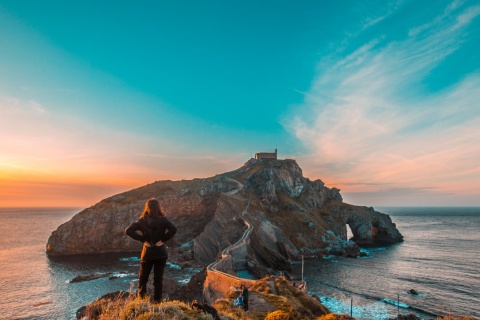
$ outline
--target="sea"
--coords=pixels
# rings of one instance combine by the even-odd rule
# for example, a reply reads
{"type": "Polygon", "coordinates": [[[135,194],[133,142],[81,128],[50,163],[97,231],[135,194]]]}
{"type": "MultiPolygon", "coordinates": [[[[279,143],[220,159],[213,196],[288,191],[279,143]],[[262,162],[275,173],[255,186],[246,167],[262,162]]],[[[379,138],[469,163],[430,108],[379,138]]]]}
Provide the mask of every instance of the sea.
{"type": "MultiPolygon", "coordinates": [[[[454,314],[480,317],[480,207],[449,208],[441,207],[377,207],[376,210],[389,214],[405,238],[403,243],[377,248],[364,248],[365,257],[349,258],[327,256],[317,260],[304,260],[303,273],[309,293],[317,296],[332,312],[350,314],[359,319],[381,320],[395,317],[399,314],[415,313],[423,319],[435,319],[436,315],[454,314]],[[413,295],[407,292],[412,288],[419,294],[413,295]]],[[[81,210],[74,208],[0,208],[0,319],[75,319],[77,309],[107,293],[119,290],[135,290],[140,259],[137,254],[107,254],[58,258],[52,259],[45,254],[46,245],[49,235],[59,226],[81,210]],[[108,272],[112,276],[89,281],[74,283],[70,282],[74,277],[108,272]]],[[[198,269],[182,269],[177,265],[170,263],[165,275],[185,284],[198,269]]],[[[294,274],[300,278],[303,265],[298,261],[294,266],[294,274]]]]}
{"type": "MultiPolygon", "coordinates": [[[[81,209],[71,208],[0,208],[0,319],[14,320],[19,319],[36,319],[47,320],[76,319],[76,311],[81,307],[108,293],[120,290],[129,291],[135,291],[138,282],[137,278],[140,262],[138,253],[87,255],[57,258],[49,258],[46,254],[46,244],[49,236],[57,227],[71,219],[81,209]],[[74,277],[108,273],[109,276],[85,282],[70,282],[74,277]]],[[[176,280],[180,283],[187,283],[192,275],[200,271],[193,268],[183,268],[168,261],[165,276],[176,280]]]]}
{"type": "MultiPolygon", "coordinates": [[[[305,260],[303,266],[303,272],[309,293],[318,296],[331,311],[342,314],[347,314],[359,319],[382,320],[413,313],[423,319],[436,319],[436,316],[457,315],[467,315],[480,319],[480,207],[375,207],[377,211],[389,214],[404,238],[404,242],[384,247],[361,249],[368,255],[357,258],[347,258],[331,256],[324,257],[322,261],[314,260],[305,260]],[[415,290],[418,294],[408,293],[411,289],[415,290]]],[[[301,263],[299,261],[294,267],[296,277],[301,277],[301,263]]]]}

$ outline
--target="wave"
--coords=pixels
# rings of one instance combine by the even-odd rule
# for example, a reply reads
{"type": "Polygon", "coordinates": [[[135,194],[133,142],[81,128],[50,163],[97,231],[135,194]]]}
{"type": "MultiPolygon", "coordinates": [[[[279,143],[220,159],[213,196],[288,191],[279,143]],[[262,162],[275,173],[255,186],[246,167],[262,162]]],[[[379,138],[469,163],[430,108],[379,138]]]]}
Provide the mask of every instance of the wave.
{"type": "Polygon", "coordinates": [[[120,278],[126,277],[129,276],[136,275],[133,273],[117,272],[115,272],[111,274],[111,277],[120,278]]]}
{"type": "MultiPolygon", "coordinates": [[[[353,291],[348,289],[322,282],[322,284],[328,287],[339,290],[341,292],[351,295],[350,298],[339,299],[329,296],[324,296],[320,297],[323,304],[329,308],[332,312],[342,314],[350,314],[351,306],[354,312],[354,317],[361,319],[369,319],[373,320],[380,319],[386,319],[393,316],[396,316],[396,312],[388,315],[388,310],[385,305],[389,305],[400,308],[405,310],[409,310],[409,313],[416,312],[418,317],[426,316],[437,317],[438,314],[416,306],[412,306],[405,303],[400,302],[390,299],[353,291]],[[364,303],[359,306],[351,305],[353,296],[357,296],[373,302],[370,303],[364,303]]],[[[309,292],[309,294],[320,296],[320,294],[315,292],[309,292]]],[[[424,296],[423,292],[417,296],[424,296]]],[[[354,304],[356,299],[353,299],[354,304]]]]}
{"type": "Polygon", "coordinates": [[[320,297],[321,302],[334,313],[341,314],[349,314],[353,317],[361,319],[382,320],[387,319],[391,316],[388,311],[386,307],[382,304],[378,302],[374,302],[370,304],[359,306],[355,306],[351,304],[351,300],[339,300],[335,298],[329,297],[320,297]]]}
{"type": "Polygon", "coordinates": [[[406,309],[410,308],[411,307],[407,304],[392,300],[391,299],[381,298],[380,301],[385,303],[400,307],[406,309]]]}
{"type": "MultiPolygon", "coordinates": [[[[388,310],[385,305],[386,304],[396,306],[408,311],[408,313],[416,313],[420,317],[425,316],[432,317],[436,317],[439,315],[417,307],[413,307],[403,303],[398,304],[398,302],[393,300],[383,298],[373,302],[360,305],[353,305],[352,300],[350,299],[338,299],[333,297],[321,296],[320,301],[332,312],[338,314],[348,314],[358,319],[381,320],[390,318],[396,316],[396,312],[393,310],[388,310]]],[[[406,312],[399,312],[403,314],[406,312]]]]}
{"type": "Polygon", "coordinates": [[[182,269],[180,265],[173,263],[169,261],[167,261],[166,264],[169,268],[173,269],[180,270],[182,269]]]}
{"type": "Polygon", "coordinates": [[[140,258],[136,256],[132,256],[134,257],[130,257],[120,258],[119,261],[133,262],[137,262],[140,261],[140,258]]]}

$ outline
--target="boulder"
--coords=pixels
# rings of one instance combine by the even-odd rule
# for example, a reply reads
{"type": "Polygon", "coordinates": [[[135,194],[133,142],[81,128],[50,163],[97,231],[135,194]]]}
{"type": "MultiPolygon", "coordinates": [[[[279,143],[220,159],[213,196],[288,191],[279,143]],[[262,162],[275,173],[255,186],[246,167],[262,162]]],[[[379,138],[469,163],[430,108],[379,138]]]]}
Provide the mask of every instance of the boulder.
{"type": "Polygon", "coordinates": [[[414,295],[418,295],[418,292],[416,290],[412,289],[411,289],[407,291],[408,293],[414,295]]]}
{"type": "Polygon", "coordinates": [[[78,276],[69,281],[71,283],[81,282],[93,280],[101,278],[108,277],[112,274],[110,273],[103,273],[99,274],[93,274],[85,276],[78,276]]]}

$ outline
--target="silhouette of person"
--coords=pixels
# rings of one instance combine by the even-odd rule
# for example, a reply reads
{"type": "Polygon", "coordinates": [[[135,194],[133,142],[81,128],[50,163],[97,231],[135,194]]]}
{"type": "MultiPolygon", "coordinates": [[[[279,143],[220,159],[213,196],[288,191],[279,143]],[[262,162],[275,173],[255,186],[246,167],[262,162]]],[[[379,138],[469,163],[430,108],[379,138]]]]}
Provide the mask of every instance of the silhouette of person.
{"type": "Polygon", "coordinates": [[[141,254],[138,289],[137,293],[141,298],[145,297],[148,279],[153,267],[154,270],[154,302],[160,302],[162,297],[163,283],[163,276],[164,270],[168,256],[167,249],[165,243],[175,235],[177,228],[166,218],[166,214],[157,199],[151,198],[146,203],[143,212],[138,220],[125,229],[125,234],[143,243],[143,248],[141,254]]]}

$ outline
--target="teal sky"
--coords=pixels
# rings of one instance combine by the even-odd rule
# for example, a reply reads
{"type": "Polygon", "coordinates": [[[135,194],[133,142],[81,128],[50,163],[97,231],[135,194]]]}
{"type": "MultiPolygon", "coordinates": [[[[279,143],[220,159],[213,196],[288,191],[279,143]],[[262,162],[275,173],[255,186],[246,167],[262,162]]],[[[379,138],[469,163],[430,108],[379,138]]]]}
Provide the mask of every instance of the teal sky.
{"type": "Polygon", "coordinates": [[[28,197],[31,205],[52,204],[44,199],[61,199],[64,204],[89,205],[109,195],[157,180],[206,177],[239,167],[256,152],[279,150],[280,158],[296,158],[306,176],[340,188],[347,202],[368,205],[480,205],[480,53],[480,1],[219,1],[144,1],[139,4],[128,1],[0,1],[0,193],[0,205],[19,205],[28,197]],[[31,194],[40,187],[46,190],[40,199],[31,194]]]}

